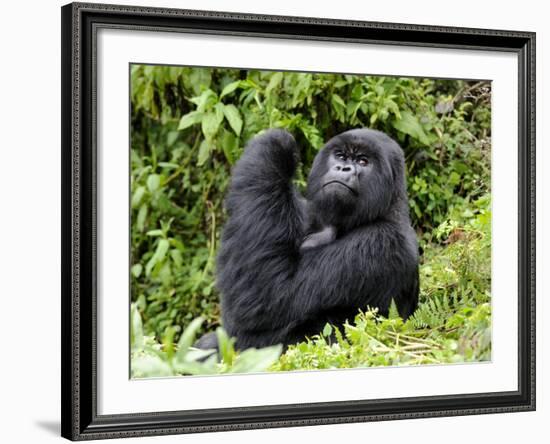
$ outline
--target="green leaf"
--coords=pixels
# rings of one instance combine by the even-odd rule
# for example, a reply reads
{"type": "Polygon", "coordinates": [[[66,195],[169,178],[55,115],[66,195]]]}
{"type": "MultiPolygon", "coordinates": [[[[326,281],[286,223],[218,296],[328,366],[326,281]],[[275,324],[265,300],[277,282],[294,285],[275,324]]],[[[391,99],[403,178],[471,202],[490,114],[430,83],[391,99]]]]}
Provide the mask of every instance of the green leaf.
{"type": "Polygon", "coordinates": [[[190,101],[198,106],[196,111],[203,112],[211,108],[218,102],[218,98],[215,92],[209,89],[203,91],[199,96],[191,98],[190,101]]]}
{"type": "Polygon", "coordinates": [[[142,272],[142,270],[143,268],[141,264],[137,263],[139,264],[134,264],[131,268],[131,272],[134,277],[138,279],[142,272]]]}
{"type": "Polygon", "coordinates": [[[178,349],[176,353],[175,357],[178,362],[184,362],[186,359],[186,355],[189,349],[193,343],[195,339],[197,331],[199,330],[204,320],[201,316],[192,321],[182,334],[178,342],[178,349]]]}
{"type": "Polygon", "coordinates": [[[136,304],[134,302],[131,306],[131,349],[142,349],[144,344],[143,339],[143,333],[142,322],[140,314],[136,304]]]}
{"type": "Polygon", "coordinates": [[[375,112],[371,115],[369,122],[370,120],[370,125],[373,126],[376,122],[378,118],[378,114],[379,113],[375,112]]]}
{"type": "Polygon", "coordinates": [[[212,146],[207,140],[203,140],[200,145],[199,150],[197,164],[198,166],[202,166],[209,158],[212,150],[212,146]]]}
{"type": "Polygon", "coordinates": [[[188,86],[190,86],[197,95],[204,89],[210,87],[212,80],[212,68],[192,68],[188,76],[184,76],[184,79],[188,82],[188,86]]]}
{"type": "Polygon", "coordinates": [[[300,121],[298,127],[302,132],[308,141],[314,148],[319,149],[323,144],[323,140],[320,135],[316,127],[307,123],[306,121],[300,121]]]}
{"type": "Polygon", "coordinates": [[[218,127],[223,121],[224,117],[224,113],[223,111],[225,106],[222,102],[218,102],[215,106],[215,111],[216,117],[218,121],[218,127]]]}
{"type": "Polygon", "coordinates": [[[137,208],[141,202],[146,190],[144,186],[139,186],[134,192],[132,196],[132,199],[131,204],[132,208],[137,208]]]}
{"type": "Polygon", "coordinates": [[[241,82],[239,81],[234,81],[236,82],[229,83],[229,84],[225,86],[220,95],[220,99],[236,90],[241,84],[241,82]]]}
{"type": "Polygon", "coordinates": [[[221,358],[226,365],[231,366],[235,358],[236,354],[234,346],[235,339],[229,337],[223,328],[219,327],[216,331],[216,337],[217,335],[219,353],[221,358]]]}
{"type": "Polygon", "coordinates": [[[283,79],[283,73],[281,72],[275,72],[271,77],[269,82],[265,90],[265,96],[269,96],[272,90],[273,90],[279,86],[283,79]]]}
{"type": "Polygon", "coordinates": [[[172,169],[178,168],[180,165],[174,163],[168,162],[159,162],[158,165],[159,166],[163,168],[172,169]]]}
{"type": "Polygon", "coordinates": [[[174,354],[174,346],[173,342],[176,331],[176,326],[169,326],[165,331],[165,333],[162,338],[163,350],[166,354],[167,359],[171,361],[174,354]]]}
{"type": "Polygon", "coordinates": [[[160,176],[157,174],[152,174],[148,176],[147,181],[147,186],[150,192],[152,193],[156,191],[159,188],[160,184],[160,176]]]}
{"type": "Polygon", "coordinates": [[[163,260],[169,248],[169,241],[166,239],[160,239],[154,254],[153,255],[146,265],[146,276],[149,276],[152,270],[155,265],[163,260]]]}
{"type": "Polygon", "coordinates": [[[215,113],[211,112],[204,116],[201,123],[202,125],[202,131],[205,137],[209,141],[211,141],[217,133],[220,123],[215,113]]]}
{"type": "Polygon", "coordinates": [[[156,377],[171,376],[174,374],[169,364],[162,360],[159,356],[153,355],[145,355],[132,359],[131,364],[132,378],[141,378],[156,377]]]}
{"type": "Polygon", "coordinates": [[[224,134],[222,140],[222,148],[225,155],[230,164],[234,164],[236,160],[238,147],[239,147],[239,139],[232,132],[228,131],[224,131],[224,134]]]}
{"type": "Polygon", "coordinates": [[[147,236],[156,237],[161,236],[163,235],[163,231],[160,229],[154,229],[156,230],[151,230],[146,233],[147,236]]]}
{"type": "Polygon", "coordinates": [[[343,110],[347,109],[346,108],[346,105],[343,99],[337,94],[332,94],[331,99],[333,106],[339,107],[343,110]]]}
{"type": "Polygon", "coordinates": [[[322,331],[323,336],[327,338],[331,336],[332,332],[332,326],[328,323],[324,325],[323,332],[322,331]]]}
{"type": "Polygon", "coordinates": [[[402,111],[401,114],[401,119],[396,120],[393,124],[394,128],[416,139],[425,145],[430,145],[430,141],[425,132],[418,119],[409,111],[402,111]]]}
{"type": "Polygon", "coordinates": [[[395,319],[400,318],[400,316],[394,299],[392,299],[391,302],[389,310],[388,319],[395,319]]]}
{"type": "Polygon", "coordinates": [[[181,362],[175,361],[174,366],[179,373],[194,375],[207,375],[219,373],[218,372],[216,355],[214,354],[204,362],[190,361],[181,362]]]}
{"type": "Polygon", "coordinates": [[[214,349],[199,349],[193,348],[191,347],[188,351],[185,357],[186,361],[189,362],[195,361],[206,358],[206,357],[214,355],[217,351],[214,349]]]}
{"type": "Polygon", "coordinates": [[[230,104],[225,106],[223,111],[224,111],[225,116],[231,127],[237,135],[240,135],[243,123],[238,110],[234,105],[230,104]]]}
{"type": "Polygon", "coordinates": [[[167,135],[167,145],[170,147],[174,144],[180,134],[179,131],[170,131],[167,135]]]}
{"type": "Polygon", "coordinates": [[[183,130],[193,125],[201,122],[205,113],[197,111],[193,111],[187,114],[186,114],[181,118],[178,126],[178,130],[183,130]]]}
{"type": "Polygon", "coordinates": [[[183,263],[183,258],[180,250],[174,249],[173,248],[170,252],[170,256],[176,265],[178,267],[182,267],[183,263]]]}
{"type": "Polygon", "coordinates": [[[334,330],[337,341],[341,348],[349,348],[349,344],[344,338],[341,331],[337,328],[334,330]]]}
{"type": "Polygon", "coordinates": [[[452,185],[457,185],[460,183],[461,179],[461,176],[457,173],[458,172],[452,171],[449,177],[449,184],[452,185]]]}
{"type": "Polygon", "coordinates": [[[267,370],[279,357],[282,351],[282,345],[276,345],[260,349],[248,349],[241,353],[236,359],[234,364],[231,369],[231,373],[239,373],[262,372],[267,370]]]}
{"type": "Polygon", "coordinates": [[[142,204],[138,212],[136,223],[136,227],[138,231],[139,232],[143,232],[145,226],[145,222],[147,217],[148,212],[148,208],[146,204],[142,204]]]}

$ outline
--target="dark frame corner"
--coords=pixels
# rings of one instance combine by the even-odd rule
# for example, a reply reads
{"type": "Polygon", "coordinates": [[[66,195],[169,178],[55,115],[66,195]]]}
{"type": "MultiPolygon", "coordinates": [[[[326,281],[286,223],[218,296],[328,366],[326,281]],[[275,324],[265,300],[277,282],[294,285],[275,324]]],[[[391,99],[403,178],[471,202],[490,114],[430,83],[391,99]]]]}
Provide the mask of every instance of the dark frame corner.
{"type": "Polygon", "coordinates": [[[535,33],[525,32],[350,21],[314,18],[274,16],[78,3],[62,6],[61,60],[62,217],[62,437],[77,440],[322,424],[535,410],[535,33]],[[145,26],[152,31],[194,32],[278,38],[307,39],[513,52],[517,54],[519,63],[519,270],[519,329],[518,334],[519,378],[517,391],[506,392],[396,399],[385,401],[357,401],[154,413],[99,416],[96,411],[95,348],[95,189],[95,30],[98,26],[134,29],[145,26]]]}

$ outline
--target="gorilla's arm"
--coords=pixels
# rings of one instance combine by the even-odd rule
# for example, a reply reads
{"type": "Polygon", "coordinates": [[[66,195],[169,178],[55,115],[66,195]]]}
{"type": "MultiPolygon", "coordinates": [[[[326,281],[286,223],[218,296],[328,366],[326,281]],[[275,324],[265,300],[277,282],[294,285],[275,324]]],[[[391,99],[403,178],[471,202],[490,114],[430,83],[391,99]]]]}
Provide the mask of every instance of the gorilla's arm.
{"type": "Polygon", "coordinates": [[[233,169],[231,183],[225,201],[228,218],[223,229],[221,246],[217,260],[217,285],[222,295],[222,310],[224,327],[231,335],[239,337],[239,332],[265,331],[267,336],[273,331],[298,319],[301,315],[293,310],[288,304],[295,296],[290,287],[300,259],[299,245],[303,237],[304,215],[304,201],[291,184],[296,167],[298,151],[295,142],[291,135],[281,130],[271,130],[253,139],[233,169]]]}
{"type": "Polygon", "coordinates": [[[251,338],[255,335],[268,343],[284,342],[289,329],[333,309],[352,308],[365,308],[365,301],[374,307],[389,299],[388,292],[395,292],[394,298],[407,291],[399,286],[411,286],[416,272],[414,242],[401,235],[399,227],[391,223],[382,222],[353,230],[342,237],[318,248],[299,250],[304,233],[304,203],[291,183],[297,161],[297,148],[292,136],[281,130],[271,130],[255,138],[248,146],[234,169],[226,204],[229,217],[224,229],[218,261],[218,286],[222,293],[223,319],[226,330],[233,336],[251,338]],[[409,263],[411,276],[403,276],[409,269],[409,263]]]}

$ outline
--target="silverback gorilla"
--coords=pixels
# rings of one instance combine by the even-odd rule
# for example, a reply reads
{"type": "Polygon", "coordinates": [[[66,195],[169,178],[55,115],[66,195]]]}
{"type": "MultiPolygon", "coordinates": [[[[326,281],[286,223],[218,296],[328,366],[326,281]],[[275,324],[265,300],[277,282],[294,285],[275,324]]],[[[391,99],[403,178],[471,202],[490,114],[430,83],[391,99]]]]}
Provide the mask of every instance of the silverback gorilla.
{"type": "MultiPolygon", "coordinates": [[[[333,137],[316,156],[308,180],[306,198],[302,197],[292,183],[298,159],[298,148],[292,136],[284,130],[270,130],[252,139],[234,169],[225,203],[228,219],[223,230],[220,250],[217,260],[217,285],[221,293],[222,321],[227,333],[236,338],[237,348],[260,347],[280,343],[286,346],[319,333],[327,322],[338,325],[353,319],[360,309],[376,306],[381,314],[387,314],[393,298],[401,316],[406,318],[416,309],[418,298],[418,248],[415,233],[410,224],[404,169],[404,155],[399,145],[382,132],[366,129],[354,129],[333,137]]],[[[199,339],[197,346],[203,348],[216,347],[215,335],[211,334],[199,339]]]]}

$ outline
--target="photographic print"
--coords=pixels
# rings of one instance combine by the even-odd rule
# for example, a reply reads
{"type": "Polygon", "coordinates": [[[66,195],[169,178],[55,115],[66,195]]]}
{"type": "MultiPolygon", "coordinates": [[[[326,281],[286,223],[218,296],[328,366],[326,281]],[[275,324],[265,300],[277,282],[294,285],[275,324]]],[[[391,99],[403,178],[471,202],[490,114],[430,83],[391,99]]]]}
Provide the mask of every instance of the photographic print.
{"type": "Polygon", "coordinates": [[[62,8],[62,305],[62,436],[73,440],[98,439],[526,411],[535,410],[535,34],[527,32],[157,8],[73,3],[62,8]]]}
{"type": "Polygon", "coordinates": [[[131,378],[141,378],[358,368],[388,366],[437,365],[491,361],[491,81],[482,80],[429,78],[143,64],[130,64],[130,260],[131,378]]]}

